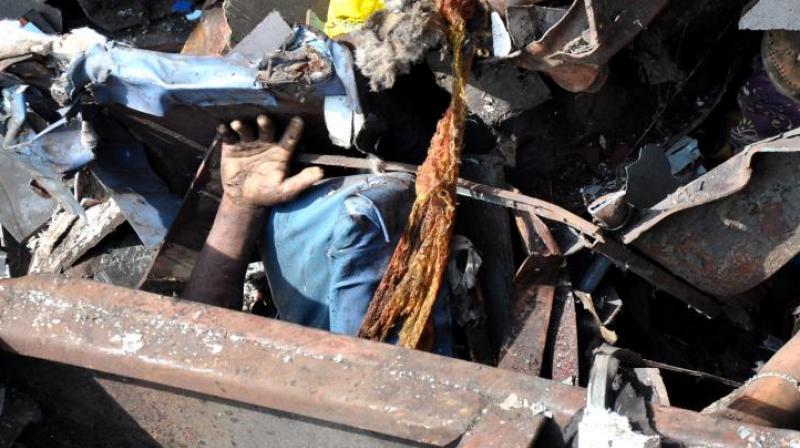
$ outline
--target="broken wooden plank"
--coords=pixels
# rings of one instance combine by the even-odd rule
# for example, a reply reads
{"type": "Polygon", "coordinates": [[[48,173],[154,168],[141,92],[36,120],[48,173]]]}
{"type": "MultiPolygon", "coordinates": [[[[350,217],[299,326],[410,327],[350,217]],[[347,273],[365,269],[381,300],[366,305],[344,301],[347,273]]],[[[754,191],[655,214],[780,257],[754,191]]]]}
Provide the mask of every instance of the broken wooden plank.
{"type": "Polygon", "coordinates": [[[54,232],[47,235],[41,251],[37,250],[32,261],[29,273],[59,273],[64,269],[70,267],[82,256],[95,246],[126,220],[114,199],[109,199],[105,202],[86,209],[86,218],[75,221],[57,245],[52,242],[58,240],[58,235],[68,219],[63,217],[63,221],[54,222],[54,232]],[[48,253],[47,249],[52,249],[48,253]]]}
{"type": "Polygon", "coordinates": [[[44,231],[29,242],[29,248],[33,253],[31,263],[28,272],[33,273],[39,272],[40,268],[50,255],[56,246],[77,219],[77,216],[62,210],[54,216],[44,231]]]}

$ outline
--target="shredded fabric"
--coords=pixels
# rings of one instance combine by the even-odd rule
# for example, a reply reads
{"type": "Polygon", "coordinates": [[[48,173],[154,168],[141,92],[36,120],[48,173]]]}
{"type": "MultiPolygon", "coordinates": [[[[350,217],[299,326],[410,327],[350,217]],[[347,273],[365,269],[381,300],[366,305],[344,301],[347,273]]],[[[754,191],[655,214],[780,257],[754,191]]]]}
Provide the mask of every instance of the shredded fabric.
{"type": "Polygon", "coordinates": [[[456,183],[459,173],[466,109],[464,89],[471,58],[464,64],[463,53],[467,19],[472,15],[472,0],[438,0],[437,5],[440,14],[448,26],[447,31],[453,54],[452,66],[454,75],[451,104],[444,116],[438,123],[436,132],[432,139],[427,158],[417,173],[416,198],[402,236],[367,311],[359,335],[370,339],[385,340],[394,326],[404,317],[399,335],[399,345],[410,348],[420,348],[423,341],[430,341],[430,316],[447,266],[455,214],[456,183]]]}
{"type": "Polygon", "coordinates": [[[384,10],[374,13],[355,35],[358,42],[355,52],[355,62],[363,75],[368,78],[371,90],[376,91],[391,88],[398,76],[409,72],[413,63],[420,61],[429,50],[443,41],[442,25],[432,3],[426,0],[419,0],[398,11],[384,10]]]}

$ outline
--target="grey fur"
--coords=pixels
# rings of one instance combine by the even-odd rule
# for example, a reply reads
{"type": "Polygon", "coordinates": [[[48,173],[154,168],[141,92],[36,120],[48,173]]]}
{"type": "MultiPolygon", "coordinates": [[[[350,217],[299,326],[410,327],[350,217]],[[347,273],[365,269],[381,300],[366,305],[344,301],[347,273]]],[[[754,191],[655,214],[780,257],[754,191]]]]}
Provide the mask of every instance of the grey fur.
{"type": "Polygon", "coordinates": [[[428,50],[440,44],[444,39],[443,29],[438,15],[429,1],[416,1],[405,7],[400,11],[380,11],[372,15],[361,30],[356,33],[355,39],[358,44],[355,54],[355,62],[362,74],[369,79],[371,90],[376,91],[391,88],[394,84],[397,76],[408,73],[413,63],[422,59],[428,50]]]}

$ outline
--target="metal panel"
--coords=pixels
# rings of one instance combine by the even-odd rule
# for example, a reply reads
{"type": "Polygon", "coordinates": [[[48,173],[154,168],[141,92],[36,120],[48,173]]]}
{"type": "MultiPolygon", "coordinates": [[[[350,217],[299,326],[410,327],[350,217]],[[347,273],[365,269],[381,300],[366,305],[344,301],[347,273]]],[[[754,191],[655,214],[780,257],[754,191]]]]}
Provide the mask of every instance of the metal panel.
{"type": "Polygon", "coordinates": [[[800,251],[800,184],[796,181],[800,168],[800,131],[794,131],[780,138],[750,146],[743,152],[677,191],[655,206],[625,234],[624,243],[634,245],[655,261],[703,291],[719,296],[729,296],[749,290],[769,277],[800,251]]]}

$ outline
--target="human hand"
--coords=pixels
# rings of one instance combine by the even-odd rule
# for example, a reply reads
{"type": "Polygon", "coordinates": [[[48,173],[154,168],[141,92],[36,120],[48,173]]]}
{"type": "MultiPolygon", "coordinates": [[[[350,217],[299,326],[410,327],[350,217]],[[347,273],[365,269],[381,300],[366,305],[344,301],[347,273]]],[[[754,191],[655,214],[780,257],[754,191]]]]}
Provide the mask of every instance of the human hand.
{"type": "Polygon", "coordinates": [[[225,197],[238,206],[249,208],[267,207],[292,200],[304,190],[323,178],[323,171],[318,167],[308,167],[292,177],[287,177],[290,160],[303,129],[303,121],[297,116],[291,120],[279,142],[274,142],[275,130],[272,121],[265,115],[259,115],[257,119],[258,130],[241,120],[236,120],[227,125],[222,123],[217,129],[222,138],[221,175],[225,197]]]}

